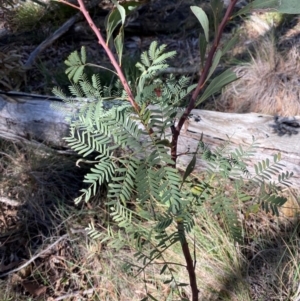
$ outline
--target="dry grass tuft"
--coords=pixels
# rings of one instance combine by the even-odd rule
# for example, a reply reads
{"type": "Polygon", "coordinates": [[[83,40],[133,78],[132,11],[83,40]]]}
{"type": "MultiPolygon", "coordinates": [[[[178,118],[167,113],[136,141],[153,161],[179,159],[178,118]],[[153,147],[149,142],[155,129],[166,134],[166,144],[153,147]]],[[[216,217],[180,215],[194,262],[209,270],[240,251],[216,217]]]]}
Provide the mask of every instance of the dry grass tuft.
{"type": "Polygon", "coordinates": [[[276,48],[274,39],[270,38],[266,38],[256,46],[256,50],[252,58],[251,62],[233,68],[239,79],[228,86],[222,94],[220,101],[220,105],[227,111],[241,113],[253,112],[272,115],[289,116],[300,115],[300,88],[299,84],[300,64],[300,60],[299,56],[294,55],[295,49],[292,49],[285,54],[279,53],[276,48]]]}
{"type": "MultiPolygon", "coordinates": [[[[159,259],[135,279],[135,270],[125,271],[124,262],[132,262],[143,265],[135,261],[135,250],[129,246],[120,250],[116,250],[98,240],[93,240],[86,235],[85,227],[92,221],[98,229],[105,230],[107,215],[104,196],[101,192],[87,204],[75,207],[72,201],[81,187],[82,176],[87,172],[75,167],[75,159],[64,156],[52,155],[9,143],[0,142],[0,189],[1,195],[19,202],[19,207],[0,202],[0,250],[2,258],[0,265],[0,275],[28,262],[27,266],[0,279],[0,292],[1,300],[38,300],[57,301],[61,300],[110,301],[121,301],[140,300],[145,297],[147,291],[158,300],[179,300],[179,296],[191,298],[190,286],[175,288],[163,281],[170,279],[170,274],[159,275],[164,262],[159,259]]],[[[197,259],[196,270],[198,283],[202,300],[215,301],[219,300],[244,301],[257,300],[270,301],[269,295],[275,300],[295,300],[300,279],[299,261],[300,255],[299,224],[288,221],[283,224],[282,220],[263,213],[248,214],[241,212],[241,218],[245,227],[245,246],[237,246],[229,239],[223,223],[212,215],[206,206],[202,206],[197,213],[196,225],[189,238],[189,246],[196,248],[193,252],[197,259]]],[[[183,283],[189,283],[186,268],[177,264],[184,264],[180,246],[176,244],[167,250],[164,256],[167,261],[177,263],[172,266],[174,277],[183,283]]]]}

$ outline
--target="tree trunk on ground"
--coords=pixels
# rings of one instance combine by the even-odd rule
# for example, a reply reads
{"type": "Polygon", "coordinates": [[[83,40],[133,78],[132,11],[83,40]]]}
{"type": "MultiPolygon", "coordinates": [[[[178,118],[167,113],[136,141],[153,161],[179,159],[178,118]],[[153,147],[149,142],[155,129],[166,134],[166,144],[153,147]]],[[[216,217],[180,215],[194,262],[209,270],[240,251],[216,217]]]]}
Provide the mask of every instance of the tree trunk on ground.
{"type": "MultiPolygon", "coordinates": [[[[285,170],[295,173],[291,180],[293,188],[300,188],[300,134],[297,133],[300,131],[300,117],[295,117],[292,127],[292,135],[287,134],[280,136],[274,130],[273,126],[276,125],[273,116],[252,113],[250,114],[239,114],[227,113],[199,110],[193,110],[193,115],[180,136],[178,151],[180,155],[178,158],[178,167],[184,170],[191,159],[191,155],[184,155],[188,152],[193,152],[196,148],[202,132],[204,142],[209,144],[213,148],[231,139],[231,148],[236,148],[239,144],[245,149],[255,140],[258,144],[255,155],[251,160],[251,165],[257,162],[269,158],[272,163],[274,154],[281,153],[285,170]]],[[[35,145],[46,146],[57,151],[64,151],[68,150],[67,145],[62,138],[68,136],[68,124],[65,120],[66,113],[53,108],[52,103],[55,102],[62,104],[66,111],[73,111],[73,108],[64,104],[55,97],[48,97],[36,95],[13,93],[15,94],[0,94],[0,137],[12,141],[29,143],[35,145]]],[[[205,168],[205,162],[199,158],[197,162],[195,170],[199,172],[205,168]]]]}

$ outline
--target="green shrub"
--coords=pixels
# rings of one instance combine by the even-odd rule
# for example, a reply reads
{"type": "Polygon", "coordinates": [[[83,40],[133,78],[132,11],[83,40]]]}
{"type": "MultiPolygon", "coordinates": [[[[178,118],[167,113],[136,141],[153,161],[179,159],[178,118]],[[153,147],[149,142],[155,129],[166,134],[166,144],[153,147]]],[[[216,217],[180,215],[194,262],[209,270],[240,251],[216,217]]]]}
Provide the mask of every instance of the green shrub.
{"type": "MultiPolygon", "coordinates": [[[[107,198],[111,219],[105,232],[99,232],[91,223],[87,229],[92,238],[100,238],[114,248],[119,249],[129,244],[136,247],[136,263],[130,263],[124,268],[134,268],[138,275],[158,259],[164,262],[160,273],[168,275],[165,282],[178,289],[190,285],[193,300],[199,300],[198,282],[195,272],[196,258],[192,257],[193,247],[189,245],[187,237],[193,230],[197,208],[208,205],[214,215],[222,217],[232,238],[237,242],[242,242],[242,229],[237,214],[239,202],[253,200],[253,205],[257,205],[274,214],[278,214],[278,209],[286,200],[280,196],[280,184],[287,185],[292,173],[282,171],[279,154],[274,156],[273,162],[266,160],[259,162],[255,165],[255,174],[250,176],[247,165],[247,158],[252,155],[255,148],[255,141],[247,151],[240,147],[233,151],[225,144],[214,150],[210,150],[201,139],[196,150],[191,154],[191,160],[183,173],[176,167],[178,138],[181,130],[193,108],[237,78],[229,69],[211,80],[214,71],[218,65],[223,54],[230,49],[233,40],[222,48],[218,47],[226,23],[237,1],[231,1],[222,20],[222,0],[210,1],[215,17],[214,21],[216,33],[215,40],[209,50],[209,21],[203,10],[195,6],[191,8],[201,24],[204,33],[200,35],[200,55],[203,63],[203,71],[197,85],[191,85],[188,77],[182,77],[177,80],[172,76],[161,78],[157,72],[168,67],[166,60],[174,56],[176,52],[165,52],[166,46],[153,42],[148,51],[144,52],[136,66],[140,73],[136,81],[128,82],[121,69],[125,18],[131,4],[123,7],[114,0],[115,8],[108,17],[106,22],[107,40],[103,40],[101,34],[87,13],[82,1],[78,1],[81,9],[108,55],[119,79],[113,87],[103,86],[97,74],[89,77],[84,74],[84,67],[93,65],[87,62],[85,49],[73,52],[65,62],[68,67],[66,72],[72,84],[70,90],[72,97],[68,97],[59,89],[54,89],[54,93],[69,104],[76,104],[79,110],[73,115],[67,117],[70,123],[70,135],[66,139],[70,147],[84,157],[94,154],[93,166],[83,181],[88,185],[74,202],[87,201],[96,193],[98,186],[108,184],[107,198]],[[184,258],[190,283],[182,283],[173,276],[172,263],[164,258],[164,254],[173,244],[179,244],[184,258]],[[205,179],[195,185],[192,175],[198,156],[206,159],[209,164],[205,179]],[[221,187],[208,179],[218,179],[219,183],[232,181],[232,195],[225,194],[225,185],[221,187]],[[120,29],[114,40],[116,57],[108,47],[109,43],[116,28],[120,29]],[[260,189],[259,197],[254,198],[249,192],[252,188],[260,189]],[[272,181],[272,176],[278,174],[278,182],[272,181]],[[183,103],[189,104],[182,108],[183,103]],[[119,229],[116,233],[115,226],[119,229]]],[[[148,293],[144,300],[157,300],[148,293]]],[[[179,300],[187,300],[182,294],[179,300]]],[[[260,2],[254,1],[252,6],[260,2]]]]}

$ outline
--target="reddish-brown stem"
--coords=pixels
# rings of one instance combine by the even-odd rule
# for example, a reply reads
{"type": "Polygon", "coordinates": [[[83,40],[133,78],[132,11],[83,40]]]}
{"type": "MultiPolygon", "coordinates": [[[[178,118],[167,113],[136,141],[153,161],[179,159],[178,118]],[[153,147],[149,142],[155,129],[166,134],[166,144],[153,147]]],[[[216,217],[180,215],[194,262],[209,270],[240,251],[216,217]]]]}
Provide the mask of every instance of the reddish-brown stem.
{"type": "Polygon", "coordinates": [[[122,84],[128,96],[129,100],[130,103],[137,113],[141,110],[140,109],[138,105],[135,101],[134,97],[127,81],[114,55],[106,43],[102,36],[100,32],[100,30],[95,24],[84,5],[83,0],[78,0],[78,2],[80,10],[86,19],[90,27],[94,32],[98,39],[99,44],[103,47],[107,54],[112,64],[115,69],[122,84]]]}
{"type": "Polygon", "coordinates": [[[80,8],[77,6],[67,1],[63,0],[59,0],[59,2],[63,3],[74,8],[79,10],[80,8]]]}
{"type": "MultiPolygon", "coordinates": [[[[181,237],[181,241],[180,241],[183,254],[185,258],[186,263],[186,267],[189,275],[190,286],[192,291],[192,301],[198,301],[199,299],[199,291],[197,285],[197,281],[195,271],[194,262],[192,258],[188,244],[184,235],[181,237]]],[[[184,233],[184,227],[183,223],[179,222],[178,221],[177,226],[178,232],[180,232],[184,233]]]]}
{"type": "MultiPolygon", "coordinates": [[[[180,119],[176,127],[173,127],[172,134],[171,151],[171,155],[174,162],[174,166],[176,166],[178,138],[181,130],[191,111],[195,106],[197,98],[205,84],[207,76],[212,65],[213,59],[220,42],[220,40],[226,24],[229,19],[238,0],[231,0],[217,32],[214,42],[209,52],[207,60],[197,86],[192,95],[189,103],[184,113],[180,119]]],[[[106,44],[99,30],[96,26],[85,7],[83,0],[78,0],[79,5],[79,9],[83,14],[91,28],[97,36],[99,44],[103,47],[116,71],[121,82],[128,96],[130,103],[137,113],[139,113],[140,109],[134,98],[133,94],[117,61],[112,52],[106,44]]],[[[186,262],[186,266],[189,276],[190,285],[192,292],[192,301],[199,301],[199,293],[194,264],[186,238],[184,236],[181,241],[181,246],[186,262]]],[[[184,233],[184,228],[182,223],[177,223],[178,231],[184,233]]],[[[148,133],[152,134],[154,130],[150,129],[148,133]]],[[[67,2],[64,0],[59,0],[65,3],[67,2]]]]}
{"type": "Polygon", "coordinates": [[[198,96],[202,90],[204,86],[210,69],[212,65],[213,59],[220,42],[221,37],[223,33],[225,27],[229,19],[238,0],[231,0],[231,1],[221,22],[218,29],[217,34],[214,40],[214,42],[209,52],[204,68],[197,85],[191,97],[188,105],[173,132],[171,146],[171,154],[172,158],[176,166],[177,152],[178,139],[181,130],[188,117],[191,112],[195,107],[196,101],[198,96]]]}

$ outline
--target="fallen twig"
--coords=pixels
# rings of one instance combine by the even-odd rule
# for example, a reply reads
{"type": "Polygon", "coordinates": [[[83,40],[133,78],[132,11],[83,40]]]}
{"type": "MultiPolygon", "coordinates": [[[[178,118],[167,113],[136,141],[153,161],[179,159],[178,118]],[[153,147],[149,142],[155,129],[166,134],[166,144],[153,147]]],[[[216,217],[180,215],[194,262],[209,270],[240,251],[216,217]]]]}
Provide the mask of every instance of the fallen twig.
{"type": "Polygon", "coordinates": [[[79,291],[78,291],[71,293],[55,298],[54,301],[57,301],[69,298],[74,297],[81,295],[91,295],[94,291],[94,289],[87,289],[89,290],[79,291]]]}
{"type": "Polygon", "coordinates": [[[24,65],[24,69],[28,70],[31,69],[36,59],[41,52],[50,45],[56,40],[69,30],[69,29],[74,23],[82,18],[82,17],[81,13],[78,13],[69,19],[58,29],[49,37],[45,40],[32,52],[24,65]]]}
{"type": "Polygon", "coordinates": [[[0,202],[5,204],[11,206],[15,207],[23,205],[22,204],[22,203],[12,199],[10,199],[6,197],[0,197],[0,202]]]}
{"type": "Polygon", "coordinates": [[[33,262],[39,257],[43,255],[43,254],[47,252],[56,245],[60,242],[65,239],[70,235],[66,234],[60,237],[60,238],[50,245],[45,249],[41,251],[37,254],[35,255],[23,264],[20,266],[14,269],[4,273],[0,274],[0,278],[4,277],[19,271],[21,270],[33,262]]]}
{"type": "MultiPolygon", "coordinates": [[[[59,28],[49,37],[45,40],[32,52],[24,65],[24,69],[29,70],[27,69],[31,69],[36,59],[41,52],[59,38],[68,31],[73,24],[83,18],[83,17],[80,11],[70,18],[59,28]]],[[[99,1],[100,0],[95,0],[90,2],[87,6],[88,10],[98,5],[99,1]]],[[[73,7],[75,6],[70,3],[67,4],[73,7]]]]}

